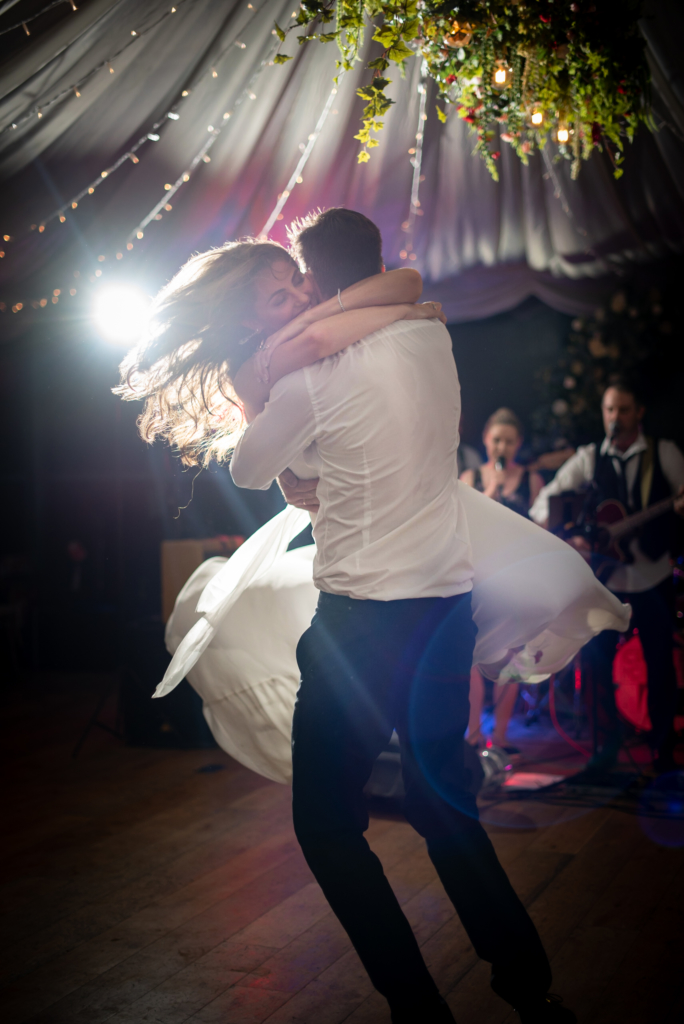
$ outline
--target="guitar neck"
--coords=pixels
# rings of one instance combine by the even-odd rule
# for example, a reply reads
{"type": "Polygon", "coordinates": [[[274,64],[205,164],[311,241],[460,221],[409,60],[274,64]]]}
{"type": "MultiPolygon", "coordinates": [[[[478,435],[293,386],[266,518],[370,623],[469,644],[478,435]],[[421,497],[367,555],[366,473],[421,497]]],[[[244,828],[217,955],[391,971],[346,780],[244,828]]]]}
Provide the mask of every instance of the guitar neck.
{"type": "Polygon", "coordinates": [[[619,522],[610,525],[607,529],[612,539],[616,540],[625,535],[641,527],[650,521],[667,512],[674,504],[674,497],[670,497],[629,516],[619,522]]]}

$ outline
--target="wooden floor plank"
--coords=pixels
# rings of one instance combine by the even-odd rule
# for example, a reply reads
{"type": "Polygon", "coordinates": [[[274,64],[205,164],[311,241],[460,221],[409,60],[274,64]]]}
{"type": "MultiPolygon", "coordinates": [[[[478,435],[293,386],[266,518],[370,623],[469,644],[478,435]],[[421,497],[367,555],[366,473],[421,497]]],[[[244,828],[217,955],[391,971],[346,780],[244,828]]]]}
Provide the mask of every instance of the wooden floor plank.
{"type": "MultiPolygon", "coordinates": [[[[242,886],[236,893],[218,902],[167,934],[162,936],[139,953],[125,960],[103,976],[103,980],[118,986],[124,998],[130,1001],[178,971],[242,929],[292,894],[311,882],[311,873],[298,852],[275,868],[242,886]]],[[[3,1001],[13,1013],[11,1021],[25,1019],[15,1016],[22,1006],[28,1006],[32,1015],[91,980],[88,975],[76,964],[71,974],[65,974],[58,962],[52,962],[43,969],[39,988],[35,987],[32,974],[4,990],[3,1001]]],[[[89,1005],[95,1008],[97,999],[89,1005]]]]}
{"type": "Polygon", "coordinates": [[[342,1024],[374,991],[369,979],[355,951],[351,950],[331,965],[316,978],[283,1004],[268,1020],[271,1024],[342,1024]]]}
{"type": "MultiPolygon", "coordinates": [[[[12,839],[3,850],[0,901],[4,896],[0,972],[15,974],[1,994],[4,1024],[361,1024],[390,1024],[386,1002],[374,991],[344,931],[329,910],[304,861],[292,831],[289,790],[258,778],[218,751],[126,750],[104,734],[90,736],[82,758],[72,761],[69,748],[86,716],[83,694],[46,693],[47,717],[37,697],[13,712],[9,746],[16,779],[9,798],[12,839]],[[212,762],[223,770],[203,775],[197,770],[212,762]]],[[[485,826],[513,884],[539,926],[554,969],[554,985],[589,1024],[680,1024],[684,1002],[684,854],[657,846],[643,834],[627,797],[613,807],[540,794],[519,798],[507,793],[481,802],[485,826]]],[[[395,810],[374,803],[368,837],[413,927],[433,976],[462,1024],[516,1024],[509,1007],[489,990],[489,965],[479,962],[430,862],[424,842],[395,810]]],[[[536,755],[564,757],[547,733],[536,755]]]]}

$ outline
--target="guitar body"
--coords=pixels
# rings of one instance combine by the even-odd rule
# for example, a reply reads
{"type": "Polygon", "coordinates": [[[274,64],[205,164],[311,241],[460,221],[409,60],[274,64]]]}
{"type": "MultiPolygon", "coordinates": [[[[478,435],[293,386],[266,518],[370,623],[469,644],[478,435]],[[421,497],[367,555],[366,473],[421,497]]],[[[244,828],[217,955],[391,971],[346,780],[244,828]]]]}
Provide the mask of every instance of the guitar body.
{"type": "Polygon", "coordinates": [[[596,510],[596,523],[597,535],[595,545],[597,552],[605,558],[629,564],[633,563],[633,556],[628,546],[633,534],[629,534],[617,541],[611,538],[608,528],[626,519],[629,515],[622,503],[614,499],[610,499],[601,503],[596,510]]]}
{"type": "Polygon", "coordinates": [[[662,500],[637,512],[629,514],[619,501],[612,499],[607,500],[598,505],[594,519],[586,522],[579,532],[591,543],[591,554],[585,555],[598,579],[605,585],[619,564],[631,564],[635,560],[629,548],[629,543],[641,527],[671,510],[675,501],[674,496],[662,500]]]}
{"type": "Polygon", "coordinates": [[[589,558],[590,564],[597,578],[606,586],[617,565],[633,562],[633,557],[627,545],[631,538],[631,534],[619,540],[612,539],[609,528],[627,519],[627,512],[622,503],[614,499],[608,499],[597,506],[594,530],[593,550],[589,558]]]}

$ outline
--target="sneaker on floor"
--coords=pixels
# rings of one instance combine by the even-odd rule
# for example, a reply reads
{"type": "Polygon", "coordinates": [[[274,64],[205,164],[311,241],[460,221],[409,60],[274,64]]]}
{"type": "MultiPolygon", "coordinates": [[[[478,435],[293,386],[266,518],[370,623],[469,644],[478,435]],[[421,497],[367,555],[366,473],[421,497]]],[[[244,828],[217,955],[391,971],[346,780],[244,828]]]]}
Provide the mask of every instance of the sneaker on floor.
{"type": "Polygon", "coordinates": [[[520,1018],[521,1024],[577,1024],[577,1018],[573,1011],[562,1005],[563,1001],[560,996],[549,993],[542,1002],[518,1011],[520,1018]]]}

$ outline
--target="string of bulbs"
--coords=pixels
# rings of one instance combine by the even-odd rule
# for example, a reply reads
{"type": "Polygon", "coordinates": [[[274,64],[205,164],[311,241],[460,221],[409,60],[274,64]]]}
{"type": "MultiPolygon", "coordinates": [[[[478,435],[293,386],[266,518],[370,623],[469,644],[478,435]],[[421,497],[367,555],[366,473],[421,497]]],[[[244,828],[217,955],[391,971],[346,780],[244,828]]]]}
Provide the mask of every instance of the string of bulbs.
{"type": "Polygon", "coordinates": [[[37,12],[12,25],[0,30],[0,36],[4,35],[19,29],[23,29],[25,35],[30,36],[30,31],[28,25],[52,9],[65,3],[69,4],[74,13],[78,10],[74,0],[55,0],[37,12]]]}
{"type": "MultiPolygon", "coordinates": [[[[38,222],[32,224],[23,232],[13,235],[4,234],[3,239],[6,243],[13,242],[35,231],[42,233],[50,222],[58,218],[60,223],[65,223],[69,210],[75,210],[82,199],[93,194],[98,187],[129,160],[136,165],[139,161],[138,150],[148,142],[158,142],[160,138],[159,131],[169,120],[176,121],[181,118],[178,109],[200,82],[209,75],[214,78],[219,77],[215,66],[211,65],[185,85],[178,100],[123,154],[111,165],[103,170],[83,188],[38,222]]],[[[234,45],[245,50],[246,44],[238,39],[232,39],[213,59],[215,65],[234,45]]],[[[258,11],[255,10],[241,30],[247,29],[258,11]]],[[[114,73],[113,65],[107,61],[110,73],[114,73]]],[[[0,258],[4,258],[7,253],[0,248],[0,258]]],[[[82,94],[74,87],[77,97],[82,94]]]]}
{"type": "Polygon", "coordinates": [[[403,247],[400,252],[400,259],[415,261],[417,256],[413,249],[413,241],[416,216],[422,216],[420,197],[420,189],[425,121],[427,121],[426,107],[427,99],[427,81],[428,69],[424,60],[421,66],[421,79],[417,89],[420,98],[417,128],[415,138],[415,146],[409,149],[413,171],[409,213],[408,219],[401,224],[406,237],[403,247]]]}
{"type": "MultiPolygon", "coordinates": [[[[174,183],[164,185],[164,195],[134,229],[129,233],[125,248],[128,253],[134,248],[135,240],[143,239],[145,229],[151,222],[162,219],[162,210],[171,211],[172,207],[169,201],[182,186],[187,183],[201,162],[211,162],[207,152],[214,144],[239,106],[247,99],[255,100],[254,85],[266,66],[273,66],[272,58],[280,44],[276,39],[265,59],[261,61],[248,80],[230,109],[223,114],[221,126],[208,126],[209,137],[174,183]]],[[[65,212],[69,207],[76,209],[79,198],[93,193],[96,187],[129,159],[138,162],[134,151],[147,141],[158,141],[159,135],[154,139],[154,131],[141,137],[135,145],[74,198],[55,211],[39,225],[33,224],[29,230],[43,232],[46,224],[58,216],[62,223],[66,219],[65,212]]],[[[312,151],[330,111],[337,89],[333,88],[322,114],[297,165],[294,180],[290,180],[288,189],[279,195],[274,214],[269,219],[271,228],[294,186],[302,182],[301,172],[312,151]]],[[[50,297],[31,300],[29,305],[35,309],[47,307],[48,302],[55,306],[62,296],[68,294],[73,297],[77,294],[77,288],[73,286],[69,288],[54,288],[50,297]]],[[[28,307],[22,300],[9,306],[0,300],[0,312],[5,312],[9,308],[16,313],[28,307]]],[[[180,117],[174,109],[165,114],[152,128],[160,128],[167,119],[176,120],[180,117]]],[[[92,283],[102,276],[103,272],[99,267],[85,279],[92,283]]],[[[104,253],[97,256],[97,262],[102,263],[108,259],[104,253]]],[[[124,259],[124,250],[115,253],[116,260],[124,259]]],[[[72,276],[78,281],[81,277],[81,270],[75,270],[72,276]]],[[[219,77],[216,69],[212,66],[209,73],[214,77],[219,77]]],[[[232,44],[245,48],[245,44],[235,40],[232,44]]],[[[5,243],[12,240],[10,236],[3,235],[5,243]]],[[[190,90],[183,90],[183,99],[189,94],[190,90]]],[[[6,254],[0,250],[0,256],[6,254]]],[[[297,16],[293,11],[292,18],[297,16]]]]}
{"type": "Polygon", "coordinates": [[[176,0],[176,4],[145,28],[140,30],[132,29],[130,33],[131,38],[113,54],[99,63],[83,75],[76,81],[64,87],[50,98],[31,108],[14,121],[0,130],[0,136],[13,131],[35,117],[39,120],[52,108],[63,99],[71,94],[75,94],[80,99],[81,90],[86,83],[100,71],[106,68],[113,74],[113,62],[132,45],[136,43],[170,16],[176,13],[179,7],[187,3],[193,3],[197,0],[176,0]]]}

